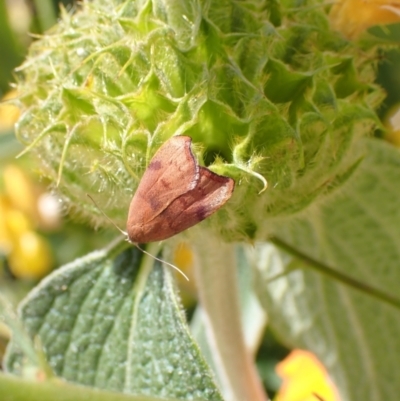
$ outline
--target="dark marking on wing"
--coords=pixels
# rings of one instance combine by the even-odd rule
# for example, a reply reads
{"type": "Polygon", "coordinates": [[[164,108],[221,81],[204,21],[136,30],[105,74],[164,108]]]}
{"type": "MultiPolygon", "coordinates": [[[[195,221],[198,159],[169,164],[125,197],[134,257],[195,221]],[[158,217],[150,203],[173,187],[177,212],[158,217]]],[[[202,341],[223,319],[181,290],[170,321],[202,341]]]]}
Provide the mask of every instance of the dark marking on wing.
{"type": "Polygon", "coordinates": [[[156,171],[161,169],[162,167],[162,165],[161,161],[157,160],[154,160],[156,161],[152,161],[148,166],[147,169],[149,170],[156,171]]]}
{"type": "Polygon", "coordinates": [[[203,205],[201,205],[197,207],[196,212],[196,216],[198,219],[198,221],[201,221],[205,219],[208,215],[208,208],[203,205]]]}
{"type": "Polygon", "coordinates": [[[167,189],[171,189],[171,185],[170,184],[166,179],[163,178],[159,181],[162,183],[163,187],[167,189]]]}
{"type": "Polygon", "coordinates": [[[160,206],[160,203],[158,199],[154,197],[150,197],[148,200],[150,204],[150,206],[153,210],[157,210],[160,206]]]}

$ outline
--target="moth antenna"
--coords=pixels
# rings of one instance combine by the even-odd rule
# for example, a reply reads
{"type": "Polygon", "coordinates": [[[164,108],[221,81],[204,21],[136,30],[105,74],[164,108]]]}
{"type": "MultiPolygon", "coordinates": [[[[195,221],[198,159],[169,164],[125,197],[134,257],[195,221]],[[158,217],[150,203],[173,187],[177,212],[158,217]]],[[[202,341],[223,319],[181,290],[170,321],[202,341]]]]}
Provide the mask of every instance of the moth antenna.
{"type": "Polygon", "coordinates": [[[120,227],[119,228],[116,224],[110,217],[106,215],[106,213],[102,210],[91,196],[92,195],[86,194],[91,200],[95,206],[103,215],[117,230],[125,236],[127,237],[128,236],[127,232],[123,231],[120,227]]]}
{"type": "Polygon", "coordinates": [[[148,252],[143,249],[137,244],[135,243],[134,245],[141,251],[147,255],[160,262],[169,266],[178,272],[188,281],[190,281],[187,275],[181,270],[176,266],[157,257],[148,252]]]}
{"type": "MultiPolygon", "coordinates": [[[[187,275],[176,266],[157,257],[146,251],[142,248],[136,243],[133,243],[140,251],[154,259],[164,264],[169,266],[178,272],[188,281],[190,281],[187,275]]],[[[104,216],[110,222],[111,222],[114,227],[125,236],[128,237],[128,233],[124,231],[119,227],[118,227],[112,219],[108,216],[105,213],[98,205],[92,197],[88,194],[86,194],[91,200],[95,206],[104,216]]]]}

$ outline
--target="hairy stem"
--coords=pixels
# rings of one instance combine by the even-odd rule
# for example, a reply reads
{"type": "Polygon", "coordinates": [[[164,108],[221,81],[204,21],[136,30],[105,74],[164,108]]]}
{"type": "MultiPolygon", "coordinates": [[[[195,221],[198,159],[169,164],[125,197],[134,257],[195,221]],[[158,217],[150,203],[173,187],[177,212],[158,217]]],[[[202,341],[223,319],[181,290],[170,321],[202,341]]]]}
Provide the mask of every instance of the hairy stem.
{"type": "Polygon", "coordinates": [[[201,304],[204,310],[206,329],[213,352],[213,357],[225,398],[229,401],[266,401],[267,397],[261,383],[252,357],[245,344],[239,303],[235,253],[234,245],[221,243],[218,239],[207,236],[207,240],[202,237],[195,242],[199,259],[196,264],[196,276],[201,304]],[[218,244],[218,252],[215,252],[215,244],[218,244]]]}

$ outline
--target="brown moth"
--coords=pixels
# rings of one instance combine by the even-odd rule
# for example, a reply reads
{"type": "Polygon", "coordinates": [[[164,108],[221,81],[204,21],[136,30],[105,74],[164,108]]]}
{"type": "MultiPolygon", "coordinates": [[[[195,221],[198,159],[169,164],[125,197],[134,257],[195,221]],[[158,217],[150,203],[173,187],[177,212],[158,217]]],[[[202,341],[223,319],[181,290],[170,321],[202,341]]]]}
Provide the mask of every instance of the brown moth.
{"type": "Polygon", "coordinates": [[[127,222],[127,233],[130,242],[137,244],[165,240],[191,227],[210,216],[226,203],[231,196],[234,189],[234,180],[228,177],[217,175],[210,170],[198,164],[191,150],[191,138],[187,136],[174,136],[164,143],[154,155],[147,168],[131,201],[127,222]]]}

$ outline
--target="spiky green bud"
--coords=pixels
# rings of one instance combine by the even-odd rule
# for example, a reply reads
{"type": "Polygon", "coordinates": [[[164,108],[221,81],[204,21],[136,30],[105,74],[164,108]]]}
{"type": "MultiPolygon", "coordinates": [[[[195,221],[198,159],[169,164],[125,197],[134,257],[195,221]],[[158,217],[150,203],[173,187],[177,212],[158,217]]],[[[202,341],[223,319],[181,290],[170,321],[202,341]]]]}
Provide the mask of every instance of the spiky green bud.
{"type": "Polygon", "coordinates": [[[42,172],[56,184],[67,204],[79,214],[99,224],[106,222],[85,194],[92,195],[106,214],[124,227],[130,200],[149,160],[160,145],[173,135],[185,134],[193,138],[199,159],[216,172],[230,176],[236,180],[235,196],[211,220],[227,240],[265,238],[270,219],[298,212],[341,183],[352,171],[359,159],[356,140],[370,133],[377,119],[373,111],[381,92],[373,86],[374,74],[370,51],[361,51],[330,28],[327,15],[328,7],[318,0],[298,7],[296,1],[170,1],[98,0],[93,2],[85,1],[73,15],[64,11],[60,23],[31,46],[28,59],[19,70],[18,87],[25,110],[18,125],[18,136],[28,147],[39,154],[42,172]]]}

